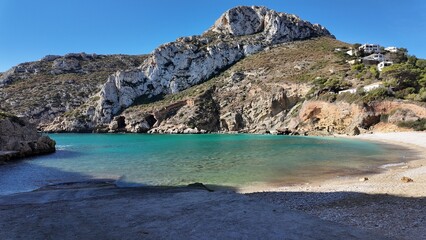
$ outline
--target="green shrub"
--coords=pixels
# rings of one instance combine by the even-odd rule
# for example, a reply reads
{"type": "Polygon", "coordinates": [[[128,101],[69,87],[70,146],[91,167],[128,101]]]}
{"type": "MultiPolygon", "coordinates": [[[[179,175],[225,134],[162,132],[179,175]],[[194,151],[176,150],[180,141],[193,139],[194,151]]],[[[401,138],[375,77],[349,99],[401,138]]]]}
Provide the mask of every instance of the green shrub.
{"type": "Polygon", "coordinates": [[[426,118],[423,118],[416,121],[410,121],[400,122],[397,124],[399,127],[410,128],[415,130],[416,131],[422,131],[426,130],[426,118]]]}
{"type": "Polygon", "coordinates": [[[402,90],[409,87],[418,88],[419,86],[418,80],[420,79],[421,75],[421,70],[414,68],[410,65],[406,64],[395,64],[384,69],[383,68],[382,75],[383,79],[388,82],[389,85],[393,87],[397,91],[402,90]]]}
{"type": "Polygon", "coordinates": [[[337,95],[336,99],[337,101],[341,101],[349,103],[353,103],[357,102],[361,100],[362,96],[358,94],[355,94],[347,92],[346,93],[342,93],[337,95]]]}
{"type": "Polygon", "coordinates": [[[3,119],[17,117],[9,113],[3,112],[0,111],[0,119],[3,119]]]}
{"type": "Polygon", "coordinates": [[[426,69],[426,59],[417,59],[416,64],[415,64],[417,68],[424,70],[426,69]]]}
{"type": "Polygon", "coordinates": [[[337,94],[333,93],[327,93],[322,95],[318,98],[318,99],[322,101],[329,102],[330,102],[330,103],[335,101],[337,97],[337,94]]]}
{"type": "Polygon", "coordinates": [[[381,115],[380,116],[380,121],[386,123],[388,122],[389,115],[387,114],[383,114],[381,115]]]}
{"type": "Polygon", "coordinates": [[[415,88],[411,87],[408,87],[399,91],[395,92],[395,96],[398,98],[402,98],[401,99],[405,98],[409,95],[414,94],[416,92],[415,88]]]}
{"type": "Polygon", "coordinates": [[[386,88],[377,88],[368,92],[363,98],[364,101],[368,102],[376,100],[382,100],[386,98],[391,96],[386,88]]]}
{"type": "Polygon", "coordinates": [[[373,77],[373,78],[378,79],[380,74],[380,72],[378,71],[376,66],[371,66],[369,70],[373,77]]]}
{"type": "Polygon", "coordinates": [[[365,67],[365,65],[361,63],[357,64],[356,64],[351,67],[352,70],[355,71],[362,71],[365,67]]]}

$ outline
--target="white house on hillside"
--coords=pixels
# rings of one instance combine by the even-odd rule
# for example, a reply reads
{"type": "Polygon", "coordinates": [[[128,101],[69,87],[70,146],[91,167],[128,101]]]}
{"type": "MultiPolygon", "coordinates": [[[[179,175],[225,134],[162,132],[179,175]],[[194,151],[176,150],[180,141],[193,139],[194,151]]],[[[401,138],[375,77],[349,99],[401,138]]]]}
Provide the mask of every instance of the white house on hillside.
{"type": "Polygon", "coordinates": [[[380,62],[377,66],[378,71],[380,71],[380,73],[383,69],[385,67],[393,65],[393,62],[391,61],[384,61],[380,62]]]}
{"type": "Polygon", "coordinates": [[[395,53],[399,51],[398,50],[396,47],[392,46],[388,47],[385,48],[386,51],[395,53]]]}
{"type": "Polygon", "coordinates": [[[365,92],[369,92],[370,91],[378,88],[383,87],[383,83],[381,82],[376,82],[378,83],[374,83],[369,85],[364,86],[363,88],[365,92]]]}
{"type": "Polygon", "coordinates": [[[351,49],[347,51],[346,50],[346,54],[351,55],[349,56],[354,56],[356,54],[356,50],[355,49],[351,49]]]}
{"type": "Polygon", "coordinates": [[[361,59],[355,59],[351,60],[347,60],[346,62],[350,64],[350,65],[354,65],[354,64],[362,62],[361,61],[361,59]]]}
{"type": "Polygon", "coordinates": [[[365,54],[366,53],[376,53],[380,52],[380,45],[376,44],[364,44],[359,47],[359,50],[363,50],[365,54]]]}
{"type": "Polygon", "coordinates": [[[376,61],[381,62],[385,61],[385,57],[384,55],[380,53],[375,53],[377,54],[372,54],[368,56],[363,58],[363,60],[372,61],[376,61]]]}
{"type": "MultiPolygon", "coordinates": [[[[374,84],[367,85],[361,88],[366,92],[370,92],[369,91],[382,87],[383,87],[383,83],[382,82],[378,82],[376,83],[372,83],[374,84]]],[[[352,93],[352,94],[356,93],[357,89],[358,88],[350,88],[352,89],[342,90],[344,91],[339,91],[339,94],[346,93],[352,93]]]]}

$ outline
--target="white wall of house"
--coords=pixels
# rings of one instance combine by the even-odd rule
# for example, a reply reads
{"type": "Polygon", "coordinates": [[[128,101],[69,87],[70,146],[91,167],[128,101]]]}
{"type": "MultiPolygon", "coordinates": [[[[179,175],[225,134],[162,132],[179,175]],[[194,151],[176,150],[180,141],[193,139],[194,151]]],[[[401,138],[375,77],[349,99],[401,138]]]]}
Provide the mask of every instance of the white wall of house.
{"type": "Polygon", "coordinates": [[[380,52],[380,45],[376,44],[364,44],[359,47],[359,50],[363,50],[366,53],[376,53],[380,52]]]}
{"type": "Polygon", "coordinates": [[[353,89],[342,90],[344,91],[339,91],[339,94],[346,93],[352,93],[352,94],[356,93],[356,88],[351,88],[353,89]]]}
{"type": "Polygon", "coordinates": [[[356,51],[353,49],[350,50],[345,53],[349,55],[351,56],[355,55],[356,51]]]}
{"type": "Polygon", "coordinates": [[[348,63],[351,65],[353,65],[361,61],[357,60],[359,59],[355,59],[353,60],[347,60],[347,64],[348,63]]]}
{"type": "Polygon", "coordinates": [[[378,61],[380,62],[385,61],[385,57],[384,55],[380,53],[375,53],[377,54],[372,54],[368,56],[363,58],[365,60],[371,60],[378,61]]]}
{"type": "MultiPolygon", "coordinates": [[[[383,87],[383,83],[381,82],[376,82],[378,83],[374,83],[369,85],[364,86],[363,89],[365,92],[369,92],[370,91],[378,88],[383,87]]],[[[352,94],[356,93],[357,89],[358,88],[350,88],[352,89],[342,90],[344,91],[339,91],[339,94],[346,93],[352,93],[352,94]]]]}
{"type": "Polygon", "coordinates": [[[363,88],[365,92],[369,92],[370,91],[378,88],[383,87],[383,83],[381,82],[376,82],[378,83],[374,83],[369,85],[364,86],[363,88]]]}
{"type": "Polygon", "coordinates": [[[377,66],[378,71],[380,71],[380,73],[383,69],[385,67],[393,65],[393,62],[391,61],[384,61],[380,62],[377,66]]]}
{"type": "Polygon", "coordinates": [[[386,47],[385,50],[391,52],[395,53],[399,51],[398,50],[396,47],[392,46],[389,46],[391,47],[386,47]]]}

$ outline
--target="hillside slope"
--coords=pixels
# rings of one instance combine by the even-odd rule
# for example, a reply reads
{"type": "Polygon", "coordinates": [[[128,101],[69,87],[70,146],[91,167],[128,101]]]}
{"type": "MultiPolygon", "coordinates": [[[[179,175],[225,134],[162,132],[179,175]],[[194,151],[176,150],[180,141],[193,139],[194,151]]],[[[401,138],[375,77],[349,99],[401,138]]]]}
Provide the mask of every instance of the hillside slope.
{"type": "Polygon", "coordinates": [[[118,55],[100,55],[94,54],[76,53],[63,56],[55,56],[49,55],[38,61],[19,64],[6,72],[0,75],[0,110],[18,115],[23,115],[29,118],[31,122],[43,125],[50,123],[56,117],[65,112],[77,108],[87,101],[89,97],[99,90],[101,85],[109,75],[120,69],[126,69],[138,67],[147,56],[142,55],[138,56],[118,55]]]}
{"type": "Polygon", "coordinates": [[[200,36],[183,37],[159,47],[150,54],[143,56],[102,56],[82,54],[71,54],[63,57],[49,56],[38,62],[23,64],[0,76],[1,109],[32,117],[32,121],[38,123],[40,129],[50,132],[119,132],[182,133],[228,132],[303,134],[357,134],[370,131],[388,131],[412,129],[426,130],[426,61],[402,54],[398,55],[399,62],[379,73],[375,65],[351,64],[357,58],[344,53],[355,46],[337,40],[323,27],[305,21],[293,15],[278,12],[262,7],[242,7],[232,8],[223,14],[210,29],[200,36]],[[380,87],[376,89],[364,91],[362,87],[371,84],[380,87]],[[355,93],[338,93],[349,88],[358,89],[355,93]]]}
{"type": "MultiPolygon", "coordinates": [[[[424,103],[394,99],[374,99],[372,94],[361,95],[353,94],[337,94],[331,91],[330,87],[318,88],[318,79],[339,80],[336,91],[351,87],[356,87],[371,81],[379,81],[365,76],[363,80],[355,78],[357,74],[334,49],[346,47],[350,45],[331,38],[325,37],[279,45],[245,58],[217,76],[205,82],[175,94],[167,95],[160,99],[143,100],[134,104],[116,116],[110,124],[95,131],[107,132],[193,133],[209,132],[287,133],[316,135],[341,134],[355,134],[375,130],[382,131],[405,130],[397,125],[404,122],[416,121],[426,118],[426,109],[424,103]]],[[[57,125],[52,125],[53,130],[68,125],[58,121],[57,125]]]]}

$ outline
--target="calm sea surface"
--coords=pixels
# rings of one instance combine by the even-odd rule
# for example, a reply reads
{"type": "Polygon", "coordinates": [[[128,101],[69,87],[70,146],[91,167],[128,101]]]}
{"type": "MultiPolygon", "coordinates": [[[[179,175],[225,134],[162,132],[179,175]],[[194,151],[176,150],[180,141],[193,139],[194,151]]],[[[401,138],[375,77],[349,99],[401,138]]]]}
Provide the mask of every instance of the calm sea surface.
{"type": "Polygon", "coordinates": [[[326,177],[332,177],[377,171],[381,164],[403,162],[407,153],[403,150],[373,143],[348,139],[332,138],[278,136],[266,135],[222,135],[218,134],[196,135],[154,135],[132,134],[55,134],[50,135],[57,143],[57,152],[51,155],[41,156],[0,167],[0,195],[33,190],[42,186],[64,182],[82,181],[94,178],[109,178],[116,179],[119,186],[155,185],[160,186],[178,186],[196,182],[221,186],[241,187],[259,184],[289,184],[307,182],[326,177]]]}

